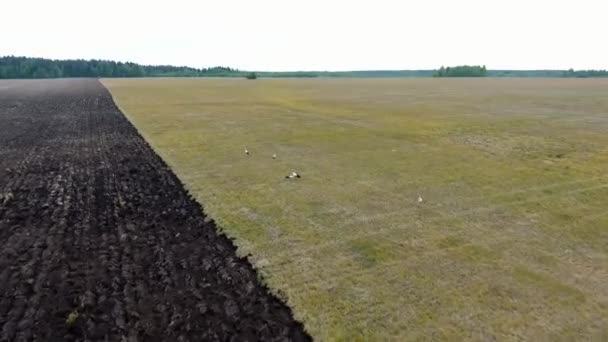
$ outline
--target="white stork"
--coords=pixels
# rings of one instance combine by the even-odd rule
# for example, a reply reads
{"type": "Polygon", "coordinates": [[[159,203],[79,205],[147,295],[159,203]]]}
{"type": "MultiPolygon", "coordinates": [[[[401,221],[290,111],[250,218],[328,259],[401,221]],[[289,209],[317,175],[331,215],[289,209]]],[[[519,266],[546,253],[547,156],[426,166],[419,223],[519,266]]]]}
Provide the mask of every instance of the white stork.
{"type": "Polygon", "coordinates": [[[297,172],[293,171],[289,175],[285,176],[286,179],[301,178],[301,177],[297,172]]]}

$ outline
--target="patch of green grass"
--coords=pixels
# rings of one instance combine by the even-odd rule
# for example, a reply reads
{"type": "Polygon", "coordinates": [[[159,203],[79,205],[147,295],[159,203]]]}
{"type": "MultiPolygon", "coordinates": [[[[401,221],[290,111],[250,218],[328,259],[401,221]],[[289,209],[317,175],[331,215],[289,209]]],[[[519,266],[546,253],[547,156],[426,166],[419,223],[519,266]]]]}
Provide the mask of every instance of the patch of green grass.
{"type": "Polygon", "coordinates": [[[66,324],[70,327],[74,326],[80,315],[79,314],[77,310],[73,310],[75,311],[70,312],[67,318],[66,319],[66,324]]]}
{"type": "Polygon", "coordinates": [[[497,260],[500,256],[498,252],[481,246],[475,245],[465,245],[458,249],[457,253],[465,259],[475,263],[479,263],[492,262],[497,260]]]}
{"type": "Polygon", "coordinates": [[[390,257],[386,254],[391,250],[378,244],[378,242],[373,240],[356,240],[351,242],[351,249],[356,259],[362,264],[366,267],[370,267],[375,265],[389,258],[390,257]]]}
{"type": "Polygon", "coordinates": [[[467,242],[463,239],[459,237],[455,236],[446,236],[448,237],[441,238],[439,242],[437,244],[438,247],[443,249],[450,248],[458,247],[466,243],[467,242]]]}
{"type": "Polygon", "coordinates": [[[551,340],[555,336],[572,336],[579,340],[590,340],[608,325],[608,283],[605,270],[608,263],[608,174],[608,79],[261,79],[253,83],[240,79],[103,79],[122,110],[227,233],[236,239],[241,254],[249,254],[271,288],[284,293],[297,318],[302,320],[310,333],[319,340],[395,340],[514,339],[551,340]],[[289,181],[283,177],[295,169],[303,178],[289,181]],[[252,152],[248,157],[242,152],[245,146],[252,152]]]}
{"type": "Polygon", "coordinates": [[[530,270],[523,267],[516,267],[514,271],[514,278],[527,285],[533,286],[539,293],[547,295],[551,297],[550,299],[559,301],[570,302],[574,304],[579,304],[585,301],[585,295],[580,290],[564,284],[549,276],[536,272],[530,270]]]}

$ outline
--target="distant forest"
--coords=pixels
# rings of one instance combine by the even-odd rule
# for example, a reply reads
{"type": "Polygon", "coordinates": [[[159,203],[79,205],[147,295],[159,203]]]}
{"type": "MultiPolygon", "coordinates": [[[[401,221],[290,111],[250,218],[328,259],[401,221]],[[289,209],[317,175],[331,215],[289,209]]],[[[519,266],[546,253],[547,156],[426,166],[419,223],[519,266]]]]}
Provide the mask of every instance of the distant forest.
{"type": "Polygon", "coordinates": [[[474,66],[462,65],[464,66],[446,67],[448,68],[442,67],[436,71],[433,75],[435,77],[486,77],[488,74],[487,70],[485,66],[474,66]]]}
{"type": "Polygon", "coordinates": [[[570,69],[566,71],[560,70],[487,70],[485,66],[473,66],[463,65],[465,66],[446,67],[441,67],[433,73],[433,77],[574,77],[578,78],[599,77],[608,77],[608,70],[581,70],[577,71],[570,69]]]}
{"type": "MultiPolygon", "coordinates": [[[[72,77],[224,77],[247,77],[252,75],[252,71],[243,71],[227,67],[195,68],[183,66],[153,65],[144,65],[103,60],[56,60],[37,58],[7,56],[0,58],[0,79],[13,78],[49,78],[72,77]]],[[[391,77],[577,77],[581,78],[592,77],[608,77],[608,70],[487,70],[485,66],[466,66],[442,67],[436,70],[390,70],[344,71],[335,72],[323,71],[267,72],[255,72],[255,77],[355,77],[359,78],[374,77],[386,78],[391,77]]]]}
{"type": "Polygon", "coordinates": [[[245,74],[229,67],[217,67],[197,69],[190,67],[181,67],[162,65],[141,65],[134,63],[126,63],[102,60],[52,60],[48,59],[6,56],[8,57],[0,57],[0,78],[49,78],[72,77],[158,77],[166,76],[171,77],[229,76],[241,76],[245,74]]]}

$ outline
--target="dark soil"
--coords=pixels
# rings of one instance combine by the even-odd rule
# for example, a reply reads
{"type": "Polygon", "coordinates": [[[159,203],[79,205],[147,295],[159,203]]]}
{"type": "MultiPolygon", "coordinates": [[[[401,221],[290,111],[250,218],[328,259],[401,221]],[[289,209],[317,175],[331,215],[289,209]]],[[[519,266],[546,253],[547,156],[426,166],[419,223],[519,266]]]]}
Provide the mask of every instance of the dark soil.
{"type": "Polygon", "coordinates": [[[126,341],[185,340],[310,340],[301,324],[295,321],[289,308],[260,284],[255,271],[247,261],[236,256],[234,244],[218,231],[168,167],[154,152],[117,108],[107,90],[95,79],[63,79],[65,80],[0,81],[0,341],[37,340],[41,341],[86,340],[126,341]]]}

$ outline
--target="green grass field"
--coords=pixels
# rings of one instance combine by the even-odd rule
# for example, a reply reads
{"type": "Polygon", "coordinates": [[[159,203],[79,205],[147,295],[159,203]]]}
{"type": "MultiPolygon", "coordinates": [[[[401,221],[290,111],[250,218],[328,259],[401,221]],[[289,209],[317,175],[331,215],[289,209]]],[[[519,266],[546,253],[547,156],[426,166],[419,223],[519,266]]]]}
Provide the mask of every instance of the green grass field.
{"type": "Polygon", "coordinates": [[[504,340],[608,340],[608,79],[257,79],[103,79],[120,107],[230,237],[234,237],[242,255],[249,254],[270,287],[287,301],[309,332],[319,340],[504,340]],[[296,169],[303,177],[293,181],[283,177],[296,169]]]}

